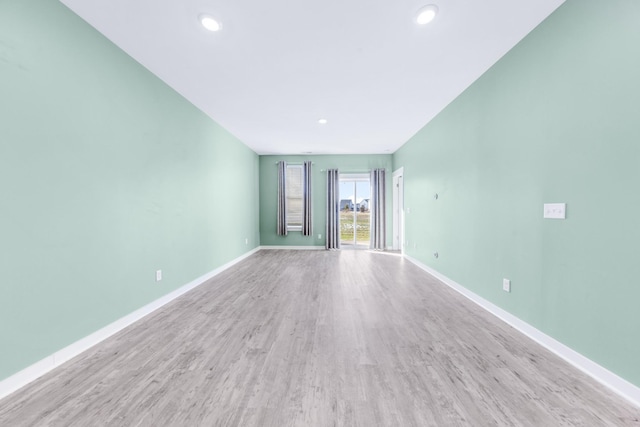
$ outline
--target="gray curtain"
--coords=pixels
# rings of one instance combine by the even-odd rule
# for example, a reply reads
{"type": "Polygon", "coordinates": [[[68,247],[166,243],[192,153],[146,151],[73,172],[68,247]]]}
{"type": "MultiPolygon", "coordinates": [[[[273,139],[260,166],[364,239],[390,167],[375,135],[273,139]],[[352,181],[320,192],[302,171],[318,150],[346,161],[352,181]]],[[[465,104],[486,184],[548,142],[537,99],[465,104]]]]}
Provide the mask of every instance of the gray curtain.
{"type": "Polygon", "coordinates": [[[277,235],[288,235],[286,215],[286,173],[287,165],[285,161],[279,161],[277,165],[278,171],[277,216],[277,235]]]}
{"type": "Polygon", "coordinates": [[[327,250],[340,248],[340,236],[339,197],[339,174],[337,169],[329,169],[327,172],[327,212],[326,235],[326,242],[325,246],[327,250]]]}
{"type": "Polygon", "coordinates": [[[311,186],[311,179],[312,161],[305,161],[303,165],[303,210],[302,233],[305,236],[310,236],[312,233],[312,209],[311,186]]]}
{"type": "Polygon", "coordinates": [[[386,234],[385,225],[386,221],[385,210],[385,169],[374,169],[371,173],[371,228],[371,244],[370,248],[376,250],[384,250],[386,243],[386,234]]]}

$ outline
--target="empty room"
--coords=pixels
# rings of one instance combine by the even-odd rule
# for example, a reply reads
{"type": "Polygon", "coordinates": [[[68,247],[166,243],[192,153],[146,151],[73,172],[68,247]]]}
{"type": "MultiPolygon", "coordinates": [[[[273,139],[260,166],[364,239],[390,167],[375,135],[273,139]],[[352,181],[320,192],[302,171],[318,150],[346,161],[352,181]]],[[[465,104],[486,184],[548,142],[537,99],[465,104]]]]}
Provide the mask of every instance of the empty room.
{"type": "Polygon", "coordinates": [[[258,1],[184,0],[0,0],[0,426],[640,426],[640,190],[640,0],[546,0],[258,1]]]}

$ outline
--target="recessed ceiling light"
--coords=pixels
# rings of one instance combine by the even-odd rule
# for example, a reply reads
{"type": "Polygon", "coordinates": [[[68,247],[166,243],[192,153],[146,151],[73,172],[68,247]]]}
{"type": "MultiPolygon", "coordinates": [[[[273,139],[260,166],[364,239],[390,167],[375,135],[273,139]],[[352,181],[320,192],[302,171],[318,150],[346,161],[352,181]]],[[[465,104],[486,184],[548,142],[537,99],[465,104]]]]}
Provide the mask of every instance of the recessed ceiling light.
{"type": "Polygon", "coordinates": [[[318,123],[323,125],[328,123],[328,120],[326,119],[320,119],[319,118],[318,123]]]}
{"type": "Polygon", "coordinates": [[[199,19],[204,28],[210,31],[215,32],[220,30],[221,28],[221,24],[214,18],[210,15],[204,14],[199,15],[199,19]]]}
{"type": "Polygon", "coordinates": [[[416,22],[420,25],[424,25],[430,22],[434,19],[438,12],[438,7],[433,4],[425,6],[418,11],[416,15],[416,22]]]}

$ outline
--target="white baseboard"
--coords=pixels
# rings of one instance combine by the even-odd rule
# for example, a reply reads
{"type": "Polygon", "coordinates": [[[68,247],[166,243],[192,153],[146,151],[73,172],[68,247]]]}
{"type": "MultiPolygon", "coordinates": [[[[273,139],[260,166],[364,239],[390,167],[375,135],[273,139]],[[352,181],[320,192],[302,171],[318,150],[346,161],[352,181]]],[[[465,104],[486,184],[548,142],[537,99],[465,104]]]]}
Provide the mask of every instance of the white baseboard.
{"type": "Polygon", "coordinates": [[[8,395],[97,344],[158,309],[198,286],[251,255],[261,249],[258,247],[179,288],[127,315],[35,363],[0,382],[0,399],[8,395]]]}
{"type": "Polygon", "coordinates": [[[545,334],[534,327],[478,295],[419,261],[405,254],[406,259],[489,312],[502,320],[563,359],[633,404],[640,407],[640,388],[622,378],[551,337],[545,334]]]}
{"type": "Polygon", "coordinates": [[[282,245],[284,246],[260,246],[260,249],[269,250],[325,250],[325,246],[324,245],[320,246],[286,246],[282,245]]]}

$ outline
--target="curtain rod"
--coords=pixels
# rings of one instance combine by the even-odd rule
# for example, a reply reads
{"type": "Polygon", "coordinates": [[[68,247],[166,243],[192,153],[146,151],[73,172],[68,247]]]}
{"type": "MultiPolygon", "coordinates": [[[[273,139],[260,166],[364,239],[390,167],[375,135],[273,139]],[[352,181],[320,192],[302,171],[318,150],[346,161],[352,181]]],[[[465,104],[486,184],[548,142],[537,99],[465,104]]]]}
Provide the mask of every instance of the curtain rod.
{"type": "MultiPolygon", "coordinates": [[[[373,170],[378,168],[371,168],[373,169],[361,170],[339,170],[339,174],[343,175],[362,174],[370,174],[373,170]]],[[[326,172],[328,170],[324,169],[319,170],[322,172],[326,172]]],[[[332,168],[330,169],[334,169],[336,168],[332,168]]]]}
{"type": "MultiPolygon", "coordinates": [[[[358,174],[371,173],[373,170],[378,169],[385,169],[386,171],[386,168],[370,168],[372,169],[360,170],[347,170],[339,171],[340,174],[358,174]]],[[[294,165],[302,165],[302,163],[297,163],[293,162],[295,163],[289,163],[287,164],[294,165]]],[[[321,169],[320,172],[325,172],[329,169],[321,169]]],[[[275,165],[278,165],[279,162],[276,162],[275,165]]],[[[312,165],[315,165],[315,162],[312,162],[312,165]]],[[[334,169],[336,168],[332,168],[330,169],[334,169]]]]}
{"type": "MultiPolygon", "coordinates": [[[[304,163],[296,163],[298,162],[288,163],[287,161],[287,164],[296,165],[301,165],[304,163]]],[[[280,162],[277,162],[273,164],[277,165],[280,164],[278,163],[280,162]]],[[[312,165],[315,165],[315,162],[312,162],[312,165]]]]}

